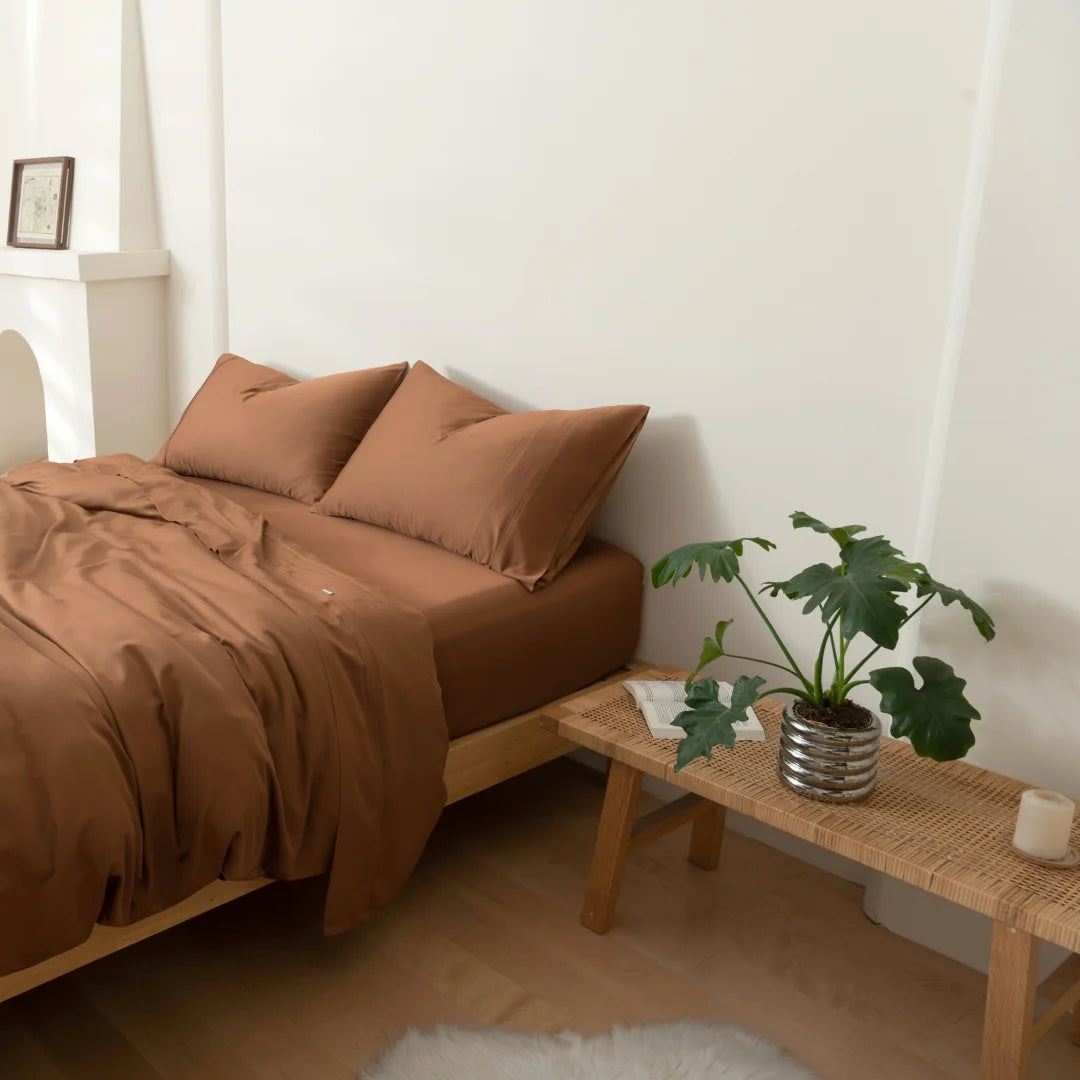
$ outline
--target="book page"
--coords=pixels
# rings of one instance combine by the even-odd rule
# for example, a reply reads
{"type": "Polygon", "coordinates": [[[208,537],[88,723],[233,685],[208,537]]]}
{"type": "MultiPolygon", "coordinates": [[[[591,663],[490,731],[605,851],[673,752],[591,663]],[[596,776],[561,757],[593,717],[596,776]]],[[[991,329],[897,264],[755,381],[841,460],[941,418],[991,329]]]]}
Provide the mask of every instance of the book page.
{"type": "Polygon", "coordinates": [[[686,705],[682,703],[670,702],[651,701],[644,704],[642,712],[651,725],[672,725],[675,719],[683,713],[689,711],[686,705]]]}
{"type": "Polygon", "coordinates": [[[685,690],[681,682],[669,680],[632,680],[621,683],[632,696],[639,707],[647,701],[681,702],[685,700],[685,690]]]}

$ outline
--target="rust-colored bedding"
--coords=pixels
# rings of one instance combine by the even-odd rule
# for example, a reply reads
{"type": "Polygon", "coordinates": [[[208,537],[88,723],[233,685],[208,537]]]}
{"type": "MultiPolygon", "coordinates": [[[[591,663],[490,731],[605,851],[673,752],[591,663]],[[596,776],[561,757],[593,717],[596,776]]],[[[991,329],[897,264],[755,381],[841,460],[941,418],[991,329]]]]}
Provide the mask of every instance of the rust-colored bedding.
{"type": "Polygon", "coordinates": [[[329,931],[354,926],[391,898],[409,874],[445,799],[442,777],[447,741],[429,629],[422,615],[371,583],[362,583],[294,546],[236,502],[133,457],[117,456],[68,465],[37,463],[0,478],[0,975],[31,964],[83,941],[97,920],[122,924],[174,904],[215,878],[300,878],[331,869],[325,922],[329,931]]]}
{"type": "Polygon", "coordinates": [[[453,738],[533,708],[577,689],[609,673],[633,657],[640,631],[643,570],[637,559],[611,545],[589,537],[552,583],[531,593],[521,583],[432,544],[360,522],[314,514],[302,503],[245,487],[212,481],[189,479],[191,483],[211,489],[264,516],[271,526],[345,573],[376,586],[425,615],[433,636],[435,657],[449,733],[453,738]]]}

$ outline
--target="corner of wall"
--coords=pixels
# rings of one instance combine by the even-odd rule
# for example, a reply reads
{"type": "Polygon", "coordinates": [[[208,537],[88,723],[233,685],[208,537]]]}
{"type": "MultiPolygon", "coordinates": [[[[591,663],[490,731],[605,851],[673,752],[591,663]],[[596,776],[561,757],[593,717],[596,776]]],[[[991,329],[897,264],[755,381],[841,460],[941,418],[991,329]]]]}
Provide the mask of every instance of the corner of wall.
{"type": "MultiPolygon", "coordinates": [[[[952,280],[943,336],[932,422],[928,440],[913,559],[931,561],[936,523],[940,508],[942,483],[970,299],[1002,74],[1007,50],[1012,0],[990,0],[980,79],[965,186],[961,207],[952,280]]],[[[864,900],[864,911],[875,922],[900,935],[985,972],[987,968],[990,937],[986,919],[945,900],[928,895],[882,873],[871,872],[864,900]]],[[[922,629],[902,653],[908,661],[917,653],[922,629]]]]}
{"type": "Polygon", "coordinates": [[[123,0],[121,20],[120,124],[119,201],[119,251],[157,249],[159,232],[156,193],[151,154],[145,66],[139,0],[123,0]]]}

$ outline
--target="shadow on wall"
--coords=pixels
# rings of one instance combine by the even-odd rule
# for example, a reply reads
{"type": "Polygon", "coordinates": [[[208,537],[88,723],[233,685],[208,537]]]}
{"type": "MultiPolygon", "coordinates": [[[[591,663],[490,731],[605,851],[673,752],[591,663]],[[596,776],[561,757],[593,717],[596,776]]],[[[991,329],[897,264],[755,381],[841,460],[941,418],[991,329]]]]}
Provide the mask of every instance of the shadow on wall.
{"type": "MultiPolygon", "coordinates": [[[[718,496],[718,482],[711,469],[699,420],[691,415],[652,415],[648,419],[591,532],[634,554],[647,568],[667,551],[686,543],[736,535],[718,496]]],[[[691,667],[699,655],[702,638],[712,630],[718,617],[739,619],[740,642],[750,653],[771,658],[776,649],[737,586],[699,582],[695,579],[680,588],[656,591],[645,585],[645,622],[638,654],[655,662],[691,667]]],[[[446,368],[448,378],[514,412],[536,408],[535,402],[525,401],[458,368],[446,368]]],[[[723,662],[708,672],[719,678],[755,673],[755,666],[742,663],[728,668],[723,662]]],[[[749,553],[745,563],[751,580],[769,575],[760,573],[756,549],[749,553]]],[[[619,402],[618,394],[613,394],[609,404],[619,402]]]]}
{"type": "Polygon", "coordinates": [[[0,333],[0,473],[28,461],[44,457],[47,453],[47,440],[43,383],[33,351],[23,337],[12,329],[0,333]]]}
{"type": "Polygon", "coordinates": [[[970,621],[954,607],[936,612],[924,626],[918,650],[946,659],[968,683],[965,693],[983,717],[975,726],[978,741],[969,758],[975,763],[1028,782],[1080,797],[1080,779],[1076,767],[1077,704],[1080,699],[1080,610],[1036,588],[1007,580],[987,581],[979,598],[994,617],[999,634],[989,645],[971,631],[970,621]]]}
{"type": "MultiPolygon", "coordinates": [[[[691,539],[706,539],[723,534],[713,481],[697,419],[689,415],[664,416],[650,415],[591,531],[628,550],[648,565],[663,553],[691,539]]],[[[536,404],[517,397],[458,368],[448,367],[445,372],[451,380],[513,412],[537,409],[536,404]]],[[[615,394],[610,401],[599,404],[619,403],[615,394]]]]}
{"type": "Polygon", "coordinates": [[[476,394],[478,394],[505,409],[512,412],[532,411],[538,408],[537,404],[528,402],[507,392],[506,388],[493,385],[477,378],[468,371],[448,365],[445,369],[446,377],[476,394]]]}
{"type": "MultiPolygon", "coordinates": [[[[718,484],[710,467],[699,420],[691,415],[650,416],[593,530],[637,556],[644,565],[647,578],[649,567],[666,552],[689,542],[719,539],[733,534],[718,495],[718,484]]],[[[677,589],[655,590],[646,582],[644,631],[638,654],[650,660],[688,668],[697,658],[704,635],[711,631],[721,612],[740,618],[744,644],[759,645],[754,623],[746,618],[747,608],[736,587],[698,582],[697,575],[677,589]]],[[[708,673],[725,678],[731,674],[719,666],[708,673]]]]}

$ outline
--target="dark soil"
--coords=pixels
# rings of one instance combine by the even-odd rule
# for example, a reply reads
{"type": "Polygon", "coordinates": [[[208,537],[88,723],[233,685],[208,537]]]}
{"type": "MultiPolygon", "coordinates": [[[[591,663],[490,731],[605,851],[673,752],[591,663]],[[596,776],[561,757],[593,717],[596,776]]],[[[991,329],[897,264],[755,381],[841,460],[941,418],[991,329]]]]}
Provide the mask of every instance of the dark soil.
{"type": "Polygon", "coordinates": [[[794,712],[802,719],[819,723],[840,730],[854,731],[867,730],[873,727],[873,716],[870,711],[848,699],[838,706],[815,706],[799,699],[793,703],[794,712]]]}

